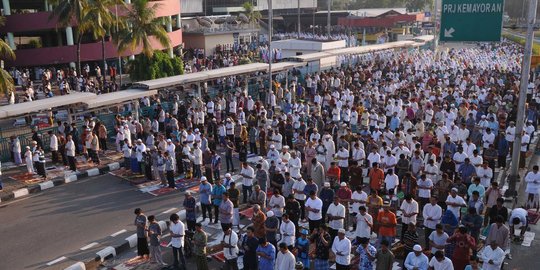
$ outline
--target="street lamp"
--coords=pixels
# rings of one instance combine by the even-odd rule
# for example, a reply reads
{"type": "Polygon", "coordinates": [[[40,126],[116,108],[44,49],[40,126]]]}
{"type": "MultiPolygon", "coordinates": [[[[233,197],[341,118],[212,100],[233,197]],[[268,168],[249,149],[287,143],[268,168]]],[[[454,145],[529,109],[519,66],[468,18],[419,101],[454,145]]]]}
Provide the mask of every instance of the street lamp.
{"type": "Polygon", "coordinates": [[[270,91],[273,91],[272,86],[272,63],[273,57],[272,52],[272,48],[271,41],[272,43],[273,25],[273,15],[272,4],[272,0],[268,0],[268,21],[269,28],[268,26],[269,32],[269,39],[268,37],[269,43],[269,47],[268,45],[269,51],[269,75],[268,73],[269,79],[269,87],[270,91]]]}

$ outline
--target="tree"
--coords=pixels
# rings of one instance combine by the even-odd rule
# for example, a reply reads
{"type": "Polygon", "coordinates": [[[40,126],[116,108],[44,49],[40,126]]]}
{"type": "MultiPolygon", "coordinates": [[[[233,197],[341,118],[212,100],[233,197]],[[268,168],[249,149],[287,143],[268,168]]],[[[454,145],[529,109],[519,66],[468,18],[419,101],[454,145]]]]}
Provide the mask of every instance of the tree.
{"type": "Polygon", "coordinates": [[[262,17],[261,13],[257,10],[255,10],[255,8],[251,2],[244,2],[242,6],[244,10],[245,14],[248,18],[250,24],[255,28],[259,21],[262,17]]]}
{"type": "Polygon", "coordinates": [[[116,4],[117,5],[123,7],[125,6],[124,1],[120,0],[88,0],[88,4],[83,11],[83,17],[79,25],[79,32],[92,34],[93,38],[101,41],[102,49],[102,74],[106,75],[105,37],[108,33],[112,33],[117,25],[123,25],[123,22],[112,11],[116,4]]]}
{"type": "MultiPolygon", "coordinates": [[[[78,22],[79,24],[83,22],[84,16],[85,8],[88,4],[88,0],[50,0],[49,3],[55,5],[55,7],[50,15],[49,20],[53,19],[55,16],[58,20],[58,26],[65,27],[71,26],[74,21],[78,22]]],[[[83,34],[79,26],[78,31],[76,56],[77,68],[77,74],[81,74],[81,68],[80,51],[83,34]]]]}
{"type": "Polygon", "coordinates": [[[143,54],[149,58],[153,57],[154,49],[151,44],[150,37],[153,36],[163,47],[170,48],[171,46],[167,31],[162,27],[163,20],[156,17],[156,12],[159,8],[160,4],[148,5],[149,0],[134,0],[124,19],[128,27],[120,30],[115,40],[118,47],[119,53],[121,53],[129,49],[133,51],[141,45],[143,54]]]}
{"type": "Polygon", "coordinates": [[[134,81],[148,80],[184,74],[184,68],[182,60],[175,55],[172,59],[168,54],[161,51],[155,51],[152,57],[148,57],[143,54],[136,56],[134,60],[130,61],[128,66],[130,78],[134,81]]]}
{"type": "MultiPolygon", "coordinates": [[[[7,94],[11,91],[15,90],[14,81],[12,77],[3,67],[0,71],[0,93],[7,94]]],[[[15,59],[15,54],[9,45],[2,39],[0,39],[0,61],[11,60],[15,59]]],[[[0,27],[4,25],[5,21],[5,17],[0,15],[0,27]]]]}
{"type": "Polygon", "coordinates": [[[407,11],[411,12],[418,11],[425,11],[423,10],[427,7],[431,8],[433,5],[433,1],[431,0],[407,0],[405,5],[407,10],[407,11]]]}

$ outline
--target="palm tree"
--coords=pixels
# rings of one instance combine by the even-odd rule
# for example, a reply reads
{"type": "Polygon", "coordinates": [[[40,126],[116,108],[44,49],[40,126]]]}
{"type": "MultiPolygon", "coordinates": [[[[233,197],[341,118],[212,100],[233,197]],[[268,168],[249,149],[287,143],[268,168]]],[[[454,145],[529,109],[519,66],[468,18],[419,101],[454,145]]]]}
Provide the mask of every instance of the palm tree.
{"type": "Polygon", "coordinates": [[[105,40],[106,35],[113,32],[117,24],[123,24],[121,20],[111,11],[117,5],[124,7],[125,5],[123,0],[88,0],[88,5],[84,8],[83,17],[79,25],[79,32],[84,33],[91,33],[94,39],[101,40],[102,50],[102,59],[103,63],[102,68],[103,79],[105,79],[106,69],[105,40]]]}
{"type": "MultiPolygon", "coordinates": [[[[0,93],[7,94],[15,89],[13,77],[4,69],[2,67],[0,70],[0,93]]],[[[0,39],[0,61],[6,60],[10,60],[15,59],[15,54],[10,46],[2,39],[0,39]]],[[[5,17],[0,15],[0,27],[4,25],[5,21],[5,17]]]]}
{"type": "Polygon", "coordinates": [[[244,2],[242,6],[244,10],[245,14],[248,18],[249,22],[253,25],[251,26],[255,28],[255,25],[258,24],[259,21],[262,17],[261,13],[257,10],[256,10],[254,5],[250,2],[244,2]]]}
{"type": "MultiPolygon", "coordinates": [[[[79,24],[83,23],[85,9],[88,5],[88,0],[52,0],[48,1],[55,6],[48,20],[54,19],[52,18],[57,17],[58,21],[58,25],[62,27],[66,27],[71,26],[73,21],[77,21],[79,24]]],[[[77,74],[81,74],[81,68],[80,51],[82,39],[84,33],[79,26],[78,30],[77,45],[77,54],[76,58],[77,66],[77,74]]]]}
{"type": "Polygon", "coordinates": [[[156,17],[156,12],[159,8],[160,4],[148,5],[149,0],[134,0],[129,10],[127,15],[123,18],[125,22],[129,27],[120,30],[118,34],[115,38],[116,43],[118,47],[119,53],[121,53],[129,49],[133,51],[139,46],[142,46],[142,51],[145,56],[149,58],[153,56],[154,49],[151,44],[150,36],[153,36],[163,47],[170,48],[171,46],[167,31],[162,27],[163,19],[156,17]]]}

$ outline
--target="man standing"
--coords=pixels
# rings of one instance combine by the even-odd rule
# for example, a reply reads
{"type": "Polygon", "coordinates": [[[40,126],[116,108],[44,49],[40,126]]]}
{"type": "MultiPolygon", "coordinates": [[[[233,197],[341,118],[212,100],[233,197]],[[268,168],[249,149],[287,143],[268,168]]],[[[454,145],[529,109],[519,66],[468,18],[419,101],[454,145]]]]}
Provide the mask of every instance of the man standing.
{"type": "Polygon", "coordinates": [[[196,216],[196,201],[194,197],[192,196],[192,192],[189,190],[185,192],[185,198],[183,204],[183,205],[186,211],[186,218],[187,226],[188,230],[192,232],[195,231],[195,225],[197,217],[196,216]]]}
{"type": "Polygon", "coordinates": [[[486,270],[497,270],[501,269],[505,256],[505,252],[498,246],[497,242],[493,240],[489,243],[491,244],[486,246],[485,247],[482,253],[481,257],[484,263],[483,264],[483,269],[486,270]]]}
{"type": "Polygon", "coordinates": [[[195,232],[193,236],[194,249],[194,253],[196,258],[197,270],[209,270],[208,265],[206,256],[207,256],[206,246],[207,244],[207,235],[205,231],[203,230],[202,225],[201,223],[196,223],[195,226],[195,232]]]}
{"type": "Polygon", "coordinates": [[[242,183],[243,199],[243,203],[246,203],[249,197],[252,193],[253,179],[255,178],[255,174],[254,169],[250,166],[249,166],[247,162],[243,162],[242,165],[242,169],[240,173],[242,177],[242,183]]]}
{"type": "Polygon", "coordinates": [[[72,135],[68,135],[67,138],[67,142],[65,147],[66,151],[66,154],[68,161],[70,169],[70,170],[74,172],[77,171],[75,156],[76,154],[76,146],[72,138],[72,135]]]}
{"type": "Polygon", "coordinates": [[[322,202],[316,195],[315,191],[312,191],[309,198],[307,199],[305,207],[306,211],[308,212],[309,230],[312,231],[316,228],[318,228],[322,222],[323,221],[322,216],[322,202]]]}
{"type": "Polygon", "coordinates": [[[234,206],[230,199],[229,201],[229,196],[227,192],[222,193],[222,200],[220,206],[219,204],[219,208],[220,220],[222,229],[224,232],[230,228],[232,228],[233,216],[233,212],[234,206]]]}
{"type": "Polygon", "coordinates": [[[334,201],[329,207],[327,213],[328,221],[330,229],[330,233],[332,241],[334,240],[337,235],[339,230],[344,228],[345,211],[345,207],[340,203],[340,198],[337,196],[334,197],[334,201]]]}
{"type": "Polygon", "coordinates": [[[281,242],[281,243],[285,243],[288,247],[291,250],[294,246],[295,242],[296,228],[294,223],[289,219],[289,215],[287,214],[283,214],[281,226],[280,224],[280,233],[282,237],[281,242]]]}
{"type": "Polygon", "coordinates": [[[436,225],[440,223],[442,216],[442,209],[437,203],[437,197],[433,194],[430,199],[430,204],[425,205],[423,209],[422,214],[424,221],[424,226],[425,242],[426,246],[428,246],[431,233],[436,230],[436,225]]]}
{"type": "Polygon", "coordinates": [[[246,236],[244,237],[241,245],[244,252],[243,260],[244,270],[258,270],[258,264],[257,253],[256,251],[259,244],[259,240],[255,237],[254,233],[254,229],[252,226],[248,226],[246,236]]]}
{"type": "Polygon", "coordinates": [[[149,224],[148,229],[148,234],[150,241],[150,263],[157,263],[161,265],[165,265],[162,258],[160,240],[162,235],[162,231],[160,226],[158,222],[156,221],[155,216],[152,215],[148,217],[149,224]]]}
{"type": "Polygon", "coordinates": [[[201,207],[203,218],[202,222],[206,221],[206,215],[208,212],[209,219],[211,223],[212,217],[212,200],[211,202],[212,187],[208,182],[206,178],[201,178],[201,183],[199,187],[200,199],[201,207]]]}
{"type": "Polygon", "coordinates": [[[225,188],[222,184],[222,180],[218,179],[212,189],[212,195],[214,211],[215,218],[214,220],[214,224],[217,224],[218,222],[220,211],[220,206],[222,202],[223,194],[227,192],[225,188]]]}
{"type": "Polygon", "coordinates": [[[221,243],[223,246],[223,251],[225,259],[225,264],[223,270],[238,270],[238,261],[237,263],[238,255],[238,235],[229,227],[225,232],[221,243]]]}
{"type": "Polygon", "coordinates": [[[233,210],[233,217],[232,226],[239,226],[239,218],[240,220],[239,213],[239,200],[240,192],[236,187],[236,182],[232,181],[229,186],[229,190],[228,188],[227,193],[229,196],[229,200],[231,200],[233,204],[234,209],[233,210]]]}
{"type": "Polygon", "coordinates": [[[427,270],[429,266],[428,257],[422,253],[422,247],[419,245],[414,245],[413,250],[413,251],[408,254],[404,263],[405,268],[408,270],[427,270]]]}
{"type": "Polygon", "coordinates": [[[279,243],[279,252],[278,252],[276,261],[274,269],[277,270],[282,270],[295,269],[295,257],[289,250],[287,244],[283,243],[279,243]]]}
{"type": "Polygon", "coordinates": [[[350,269],[351,249],[351,243],[349,239],[345,237],[346,230],[342,228],[338,230],[338,235],[333,240],[332,251],[336,256],[335,260],[336,264],[336,270],[346,270],[350,269]]]}
{"type": "Polygon", "coordinates": [[[50,137],[50,148],[52,160],[52,163],[55,164],[58,162],[58,149],[59,145],[57,137],[52,131],[48,131],[48,133],[50,137]]]}
{"type": "Polygon", "coordinates": [[[260,244],[257,249],[257,254],[259,257],[259,270],[274,270],[274,266],[276,255],[276,250],[274,246],[267,241],[265,237],[259,239],[259,244],[260,244]]]}
{"type": "Polygon", "coordinates": [[[171,222],[170,227],[171,241],[170,243],[172,247],[173,255],[174,263],[173,261],[173,266],[175,269],[182,269],[186,270],[185,264],[186,266],[185,258],[183,252],[184,243],[185,229],[184,223],[180,220],[179,216],[175,213],[170,216],[170,220],[171,222]],[[180,267],[181,264],[181,268],[180,267]]]}
{"type": "Polygon", "coordinates": [[[396,236],[396,229],[397,223],[396,216],[390,209],[390,204],[386,202],[383,206],[384,211],[379,211],[377,218],[378,223],[380,226],[378,235],[379,241],[378,240],[379,245],[384,239],[390,243],[393,243],[396,236]]]}
{"type": "Polygon", "coordinates": [[[137,235],[137,246],[138,254],[139,258],[147,259],[149,255],[149,252],[147,238],[147,217],[145,216],[140,208],[135,208],[134,213],[136,216],[134,223],[136,227],[137,235]]]}

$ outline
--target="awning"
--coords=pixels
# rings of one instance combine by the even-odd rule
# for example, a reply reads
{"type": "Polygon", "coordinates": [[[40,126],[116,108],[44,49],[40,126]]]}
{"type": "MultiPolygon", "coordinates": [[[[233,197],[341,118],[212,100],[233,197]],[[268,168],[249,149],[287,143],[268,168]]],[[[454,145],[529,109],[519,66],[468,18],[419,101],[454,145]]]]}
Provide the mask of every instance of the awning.
{"type": "Polygon", "coordinates": [[[27,102],[8,105],[0,107],[0,119],[8,118],[31,113],[35,113],[43,110],[47,110],[58,107],[75,104],[94,99],[96,95],[92,93],[82,92],[72,92],[71,94],[67,95],[60,96],[27,102]]]}
{"type": "Polygon", "coordinates": [[[110,105],[117,104],[127,101],[135,100],[147,96],[152,96],[157,94],[159,92],[156,90],[148,90],[129,89],[122,91],[116,92],[99,95],[94,99],[82,101],[86,104],[88,109],[101,107],[110,105]]]}

